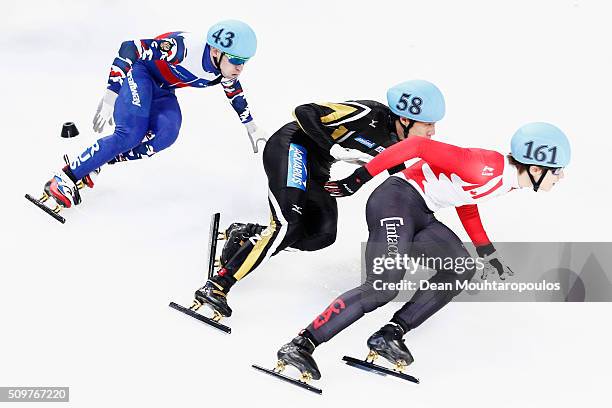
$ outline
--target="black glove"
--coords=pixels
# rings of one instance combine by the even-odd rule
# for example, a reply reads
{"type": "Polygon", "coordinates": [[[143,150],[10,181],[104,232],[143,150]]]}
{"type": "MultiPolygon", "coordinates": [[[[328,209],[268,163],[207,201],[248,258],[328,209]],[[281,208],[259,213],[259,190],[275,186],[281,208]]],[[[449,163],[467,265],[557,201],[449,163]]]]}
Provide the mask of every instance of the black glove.
{"type": "Polygon", "coordinates": [[[343,197],[352,195],[364,184],[373,178],[364,166],[357,168],[350,176],[340,180],[327,182],[324,187],[331,196],[336,197],[343,197]]]}
{"type": "Polygon", "coordinates": [[[501,257],[496,250],[492,244],[476,247],[477,254],[484,260],[484,266],[483,271],[481,277],[482,280],[486,280],[488,273],[496,270],[501,280],[505,280],[506,276],[513,276],[514,272],[506,265],[502,261],[501,257]]]}

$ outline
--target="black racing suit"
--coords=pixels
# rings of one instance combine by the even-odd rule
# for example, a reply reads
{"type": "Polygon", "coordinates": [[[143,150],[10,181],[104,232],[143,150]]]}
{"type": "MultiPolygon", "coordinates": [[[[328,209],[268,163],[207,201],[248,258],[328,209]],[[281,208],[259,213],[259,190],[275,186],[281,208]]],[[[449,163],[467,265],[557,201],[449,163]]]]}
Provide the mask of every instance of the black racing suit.
{"type": "MultiPolygon", "coordinates": [[[[457,282],[469,281],[475,273],[475,268],[464,260],[472,257],[455,233],[434,217],[421,196],[406,180],[399,177],[390,177],[369,196],[366,208],[366,213],[369,235],[365,256],[367,277],[363,284],[340,295],[302,333],[317,345],[330,339],[364,315],[393,300],[399,294],[397,290],[381,283],[398,283],[405,276],[406,268],[392,268],[375,271],[374,260],[391,256],[407,254],[416,258],[424,255],[430,258],[461,260],[466,267],[458,273],[457,268],[441,263],[434,276],[429,279],[429,283],[442,284],[448,283],[454,288],[460,288],[457,282]]],[[[418,290],[408,302],[396,312],[391,321],[399,324],[405,332],[418,326],[452,300],[461,290],[437,290],[430,287],[418,290]]]]}
{"type": "MultiPolygon", "coordinates": [[[[339,103],[312,103],[299,106],[293,111],[296,121],[288,123],[272,135],[266,144],[263,154],[263,162],[268,181],[271,217],[269,226],[260,234],[247,241],[213,279],[227,291],[237,281],[243,278],[269,257],[288,247],[306,251],[313,251],[327,247],[335,242],[337,225],[337,203],[322,187],[329,180],[331,164],[335,161],[328,151],[336,143],[345,148],[355,149],[373,156],[398,141],[395,129],[395,118],[387,106],[374,101],[362,100],[339,103]]],[[[390,173],[398,171],[403,168],[393,168],[390,173]]]]}

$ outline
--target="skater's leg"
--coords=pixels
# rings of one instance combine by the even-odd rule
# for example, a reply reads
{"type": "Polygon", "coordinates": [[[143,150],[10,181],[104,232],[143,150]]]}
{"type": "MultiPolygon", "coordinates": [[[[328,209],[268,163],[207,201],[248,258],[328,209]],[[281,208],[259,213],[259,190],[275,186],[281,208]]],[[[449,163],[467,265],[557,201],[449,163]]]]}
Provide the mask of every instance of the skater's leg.
{"type": "Polygon", "coordinates": [[[324,182],[315,182],[311,181],[307,196],[306,206],[304,210],[304,221],[305,230],[304,237],[291,245],[292,248],[304,251],[315,251],[332,245],[336,241],[338,213],[336,199],[330,196],[328,192],[323,187],[324,182]]]}
{"type": "Polygon", "coordinates": [[[153,89],[153,82],[145,67],[135,64],[124,81],[115,104],[114,117],[116,125],[114,133],[98,140],[72,161],[70,165],[70,176],[78,181],[119,154],[131,149],[140,143],[148,129],[153,89]]]}
{"type": "Polygon", "coordinates": [[[457,266],[446,270],[442,262],[435,275],[429,279],[429,283],[444,284],[449,283],[453,289],[449,290],[435,290],[431,289],[419,290],[413,296],[394,316],[392,321],[402,326],[404,332],[414,329],[452,300],[461,290],[456,283],[468,281],[474,276],[475,269],[471,263],[464,260],[472,258],[461,241],[453,231],[439,221],[434,222],[414,236],[415,245],[426,257],[438,259],[452,258],[457,266]]]}
{"type": "Polygon", "coordinates": [[[426,208],[417,192],[404,180],[393,177],[386,181],[373,192],[368,201],[366,211],[369,233],[369,237],[365,255],[367,277],[363,284],[341,295],[304,330],[303,335],[307,337],[316,345],[327,341],[367,313],[391,301],[399,293],[395,288],[385,287],[384,284],[399,282],[405,273],[405,268],[382,268],[379,260],[389,257],[402,256],[409,253],[414,233],[427,223],[431,214],[426,208]]]}
{"type": "Polygon", "coordinates": [[[304,236],[304,216],[302,211],[306,203],[308,181],[307,180],[308,152],[300,145],[293,141],[299,141],[296,133],[301,132],[298,128],[285,126],[272,136],[266,144],[263,155],[264,166],[268,179],[269,191],[268,195],[271,215],[270,224],[261,234],[248,240],[228,262],[220,274],[227,279],[226,283],[230,286],[247,275],[273,255],[284,249],[304,236]]]}
{"type": "Polygon", "coordinates": [[[154,136],[150,142],[147,151],[151,151],[150,155],[156,153],[165,149],[174,143],[177,139],[182,122],[182,115],[178,101],[174,93],[169,91],[164,91],[164,93],[155,97],[151,112],[150,128],[154,136]]]}
{"type": "Polygon", "coordinates": [[[223,315],[230,316],[232,312],[227,303],[226,295],[235,283],[246,276],[271,256],[277,253],[302,237],[304,229],[303,216],[297,209],[303,208],[306,202],[307,170],[307,151],[293,142],[293,135],[300,130],[296,126],[292,128],[286,125],[271,137],[264,150],[263,159],[269,185],[269,201],[271,213],[270,225],[244,242],[217,274],[207,281],[205,285],[195,292],[196,301],[209,303],[223,315]]]}
{"type": "Polygon", "coordinates": [[[150,115],[149,130],[140,144],[126,152],[124,152],[114,158],[110,163],[131,160],[137,160],[145,157],[149,157],[172,145],[176,140],[178,136],[182,121],[181,111],[176,96],[172,91],[160,89],[154,89],[155,96],[152,103],[150,115]]]}
{"type": "MultiPolygon", "coordinates": [[[[295,338],[278,350],[277,357],[282,364],[296,367],[303,373],[310,373],[314,379],[320,378],[320,372],[311,354],[320,343],[327,341],[367,313],[392,300],[398,293],[394,288],[384,288],[384,284],[397,283],[405,273],[404,266],[378,269],[374,261],[390,257],[395,258],[409,253],[415,232],[429,223],[432,216],[419,194],[404,180],[394,177],[390,177],[370,195],[366,209],[369,237],[365,255],[367,274],[365,283],[345,293],[332,302],[332,304],[295,338]]],[[[406,352],[404,360],[411,360],[406,352]]]]}

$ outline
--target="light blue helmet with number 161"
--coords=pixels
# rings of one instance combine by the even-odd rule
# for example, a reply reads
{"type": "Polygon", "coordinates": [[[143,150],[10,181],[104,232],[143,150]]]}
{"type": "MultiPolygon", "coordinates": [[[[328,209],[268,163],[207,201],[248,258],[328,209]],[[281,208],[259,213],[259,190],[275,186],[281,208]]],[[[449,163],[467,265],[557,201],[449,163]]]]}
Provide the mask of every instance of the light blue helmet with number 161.
{"type": "Polygon", "coordinates": [[[401,117],[405,117],[419,122],[432,123],[439,121],[445,116],[445,101],[443,96],[439,89],[432,83],[424,80],[410,80],[391,87],[387,92],[387,101],[389,107],[393,113],[401,117]]]}
{"type": "Polygon", "coordinates": [[[257,45],[257,41],[255,33],[249,25],[241,21],[235,20],[225,20],[215,24],[208,30],[207,37],[207,44],[231,56],[237,57],[246,61],[250,58],[255,55],[257,45]]]}
{"type": "Polygon", "coordinates": [[[558,128],[551,124],[543,122],[533,122],[520,127],[513,136],[511,142],[511,152],[514,159],[520,163],[555,168],[561,168],[567,166],[570,161],[571,149],[568,139],[564,133],[558,128]]]}

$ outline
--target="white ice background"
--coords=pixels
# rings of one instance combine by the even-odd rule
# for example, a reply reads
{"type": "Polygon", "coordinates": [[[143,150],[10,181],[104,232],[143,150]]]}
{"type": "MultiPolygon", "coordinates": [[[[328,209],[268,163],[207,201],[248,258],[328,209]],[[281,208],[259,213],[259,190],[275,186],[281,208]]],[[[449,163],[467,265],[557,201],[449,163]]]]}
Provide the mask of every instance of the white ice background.
{"type": "MultiPolygon", "coordinates": [[[[226,321],[234,331],[229,337],[167,307],[169,300],[189,304],[193,291],[203,283],[209,214],[221,210],[223,226],[234,220],[267,222],[266,180],[259,156],[252,153],[244,130],[220,88],[177,90],[184,120],[177,144],[151,159],[103,169],[94,190],[84,192],[84,204],[64,213],[69,221],[62,226],[25,201],[23,193],[38,193],[66,153],[76,153],[94,139],[90,121],[105,87],[108,69],[123,39],[148,38],[170,30],[203,31],[219,19],[240,18],[255,27],[259,41],[258,53],[246,67],[241,79],[257,124],[271,133],[290,120],[293,107],[305,102],[368,99],[383,101],[388,86],[418,77],[435,82],[445,94],[448,114],[438,125],[437,139],[460,145],[508,151],[510,135],[523,123],[542,120],[558,124],[570,137],[574,155],[565,177],[550,194],[519,191],[481,205],[481,216],[491,239],[499,241],[610,241],[609,186],[611,140],[609,126],[612,89],[611,7],[607,1],[296,1],[49,1],[5,2],[0,13],[2,182],[0,225],[0,386],[71,386],[71,407],[127,407],[262,406],[559,407],[605,405],[609,400],[611,353],[610,304],[508,304],[452,303],[405,338],[417,360],[409,371],[423,380],[420,386],[370,374],[343,365],[341,356],[365,357],[367,337],[388,320],[399,305],[394,302],[366,316],[314,353],[323,373],[321,397],[255,372],[249,364],[274,365],[276,349],[309,323],[335,296],[359,283],[359,245],[367,236],[363,209],[369,192],[385,178],[378,178],[352,198],[339,201],[338,241],[331,247],[315,253],[282,253],[232,289],[229,299],[236,315],[226,321]],[[61,123],[74,120],[83,135],[73,140],[59,139],[61,123]]],[[[441,211],[437,217],[467,239],[454,211],[441,211]]],[[[353,167],[341,164],[333,168],[334,177],[347,175],[353,167]]]]}

